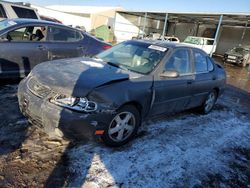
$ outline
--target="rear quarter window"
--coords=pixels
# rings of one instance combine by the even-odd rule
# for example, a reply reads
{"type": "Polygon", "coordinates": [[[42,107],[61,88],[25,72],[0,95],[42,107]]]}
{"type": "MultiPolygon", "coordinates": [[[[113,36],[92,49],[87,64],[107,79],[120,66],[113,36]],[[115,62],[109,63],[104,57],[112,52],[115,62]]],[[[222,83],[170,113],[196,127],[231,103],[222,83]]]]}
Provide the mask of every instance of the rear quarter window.
{"type": "Polygon", "coordinates": [[[14,6],[12,6],[12,7],[16,14],[19,18],[25,18],[38,19],[38,18],[34,10],[20,7],[14,6]]]}
{"type": "Polygon", "coordinates": [[[70,42],[75,42],[80,40],[84,38],[83,37],[79,31],[75,30],[68,29],[66,28],[54,27],[50,26],[48,31],[49,36],[49,40],[52,41],[70,42]]]}
{"type": "Polygon", "coordinates": [[[195,72],[198,73],[206,72],[208,71],[207,60],[206,56],[201,52],[197,50],[193,50],[194,58],[195,68],[195,72]]]}
{"type": "Polygon", "coordinates": [[[207,57],[207,62],[208,70],[209,72],[214,70],[214,66],[213,61],[210,57],[207,57]]]}
{"type": "Polygon", "coordinates": [[[0,3],[0,18],[7,18],[7,16],[4,9],[2,5],[0,3]]]}

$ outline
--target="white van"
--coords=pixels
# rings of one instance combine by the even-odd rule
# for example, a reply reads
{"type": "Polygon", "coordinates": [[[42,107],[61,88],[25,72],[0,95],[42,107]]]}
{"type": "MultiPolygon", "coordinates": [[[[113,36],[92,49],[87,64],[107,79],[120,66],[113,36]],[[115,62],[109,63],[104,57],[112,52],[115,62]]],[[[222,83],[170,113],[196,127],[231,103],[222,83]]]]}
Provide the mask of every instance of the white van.
{"type": "Polygon", "coordinates": [[[212,50],[212,53],[214,53],[216,48],[215,46],[213,50],[213,47],[214,39],[212,38],[199,37],[193,36],[189,36],[184,40],[183,44],[185,44],[199,48],[203,50],[208,54],[210,54],[212,50]]]}
{"type": "Polygon", "coordinates": [[[36,19],[40,19],[40,18],[36,10],[28,6],[24,5],[23,5],[20,3],[12,3],[4,1],[0,1],[0,21],[9,18],[7,19],[20,18],[27,18],[36,19]]]}

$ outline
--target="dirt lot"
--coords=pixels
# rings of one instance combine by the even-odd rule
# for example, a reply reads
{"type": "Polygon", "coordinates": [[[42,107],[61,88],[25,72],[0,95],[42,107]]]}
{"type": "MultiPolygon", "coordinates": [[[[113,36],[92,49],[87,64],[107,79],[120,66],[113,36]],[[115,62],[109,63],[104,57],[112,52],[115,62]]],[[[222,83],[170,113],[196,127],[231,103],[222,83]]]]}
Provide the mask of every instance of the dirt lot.
{"type": "Polygon", "coordinates": [[[250,187],[250,82],[250,75],[247,69],[242,69],[238,67],[226,66],[230,86],[219,100],[213,112],[207,115],[199,115],[192,111],[184,112],[169,116],[159,117],[143,123],[143,127],[134,141],[123,147],[114,149],[106,147],[99,143],[75,143],[62,140],[52,140],[40,131],[29,125],[26,119],[19,112],[16,93],[18,84],[2,84],[0,90],[0,187],[61,187],[65,186],[72,187],[163,187],[250,187]]]}

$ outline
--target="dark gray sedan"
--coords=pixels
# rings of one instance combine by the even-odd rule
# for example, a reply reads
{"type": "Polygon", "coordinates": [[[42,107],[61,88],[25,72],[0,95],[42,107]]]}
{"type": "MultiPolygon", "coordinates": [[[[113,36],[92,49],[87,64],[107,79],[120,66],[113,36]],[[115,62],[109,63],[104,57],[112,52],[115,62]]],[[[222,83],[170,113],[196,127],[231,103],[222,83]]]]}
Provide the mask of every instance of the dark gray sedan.
{"type": "Polygon", "coordinates": [[[91,36],[85,32],[57,23],[32,19],[14,19],[12,20],[5,20],[0,22],[0,78],[21,77],[27,75],[34,66],[42,62],[50,60],[74,57],[87,56],[92,56],[97,54],[106,49],[112,46],[91,36]]]}
{"type": "Polygon", "coordinates": [[[215,103],[218,96],[223,92],[225,85],[225,70],[219,65],[215,64],[213,60],[205,53],[202,50],[178,44],[159,42],[161,41],[138,41],[134,40],[121,43],[110,49],[101,53],[94,58],[78,58],[46,62],[39,65],[34,68],[27,78],[22,81],[19,86],[18,95],[20,108],[23,114],[28,118],[30,122],[45,130],[49,135],[55,135],[64,136],[68,138],[82,138],[96,136],[100,137],[107,145],[115,146],[119,146],[126,143],[133,138],[142,122],[146,118],[162,114],[176,112],[192,108],[197,107],[205,114],[211,111],[215,103]]]}

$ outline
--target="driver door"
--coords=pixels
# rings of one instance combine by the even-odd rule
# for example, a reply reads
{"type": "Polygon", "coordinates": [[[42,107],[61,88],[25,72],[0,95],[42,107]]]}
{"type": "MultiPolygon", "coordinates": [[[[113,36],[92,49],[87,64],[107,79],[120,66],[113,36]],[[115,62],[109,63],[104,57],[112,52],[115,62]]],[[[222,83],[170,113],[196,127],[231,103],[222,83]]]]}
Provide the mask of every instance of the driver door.
{"type": "Polygon", "coordinates": [[[194,76],[192,72],[192,65],[190,57],[190,50],[186,48],[182,48],[180,49],[176,49],[170,56],[170,57],[159,72],[155,77],[154,86],[153,86],[155,98],[151,110],[151,115],[157,115],[165,113],[170,113],[180,111],[188,108],[191,98],[191,86],[194,80],[194,76]],[[176,77],[166,77],[162,76],[165,71],[177,71],[179,75],[176,77]]]}
{"type": "Polygon", "coordinates": [[[22,77],[28,74],[33,67],[39,63],[48,60],[48,52],[44,46],[45,38],[40,41],[32,40],[32,35],[35,35],[36,30],[40,27],[32,26],[28,26],[16,29],[15,29],[0,37],[5,40],[0,40],[0,70],[1,76],[14,77],[22,77]]]}

